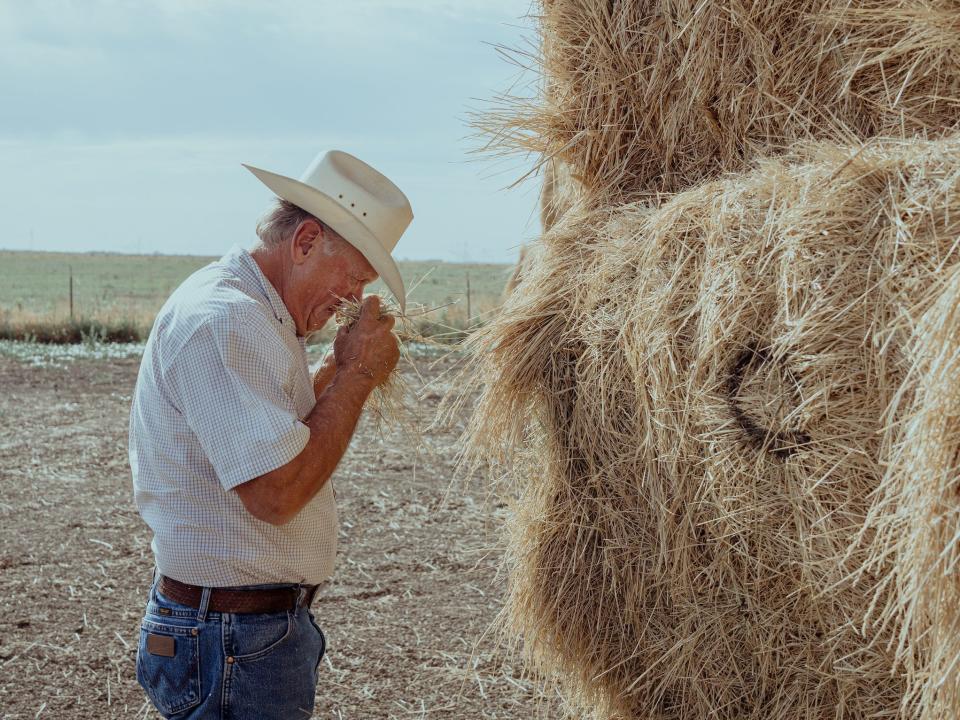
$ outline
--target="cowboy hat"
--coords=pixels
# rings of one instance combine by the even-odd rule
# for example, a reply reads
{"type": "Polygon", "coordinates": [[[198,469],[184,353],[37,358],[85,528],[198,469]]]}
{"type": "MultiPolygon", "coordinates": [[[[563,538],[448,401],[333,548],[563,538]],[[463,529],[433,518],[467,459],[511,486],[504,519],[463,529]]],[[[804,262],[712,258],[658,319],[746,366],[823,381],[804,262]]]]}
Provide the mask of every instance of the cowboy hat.
{"type": "Polygon", "coordinates": [[[298,180],[245,164],[242,164],[277,195],[315,216],[359,251],[377,272],[398,301],[401,311],[405,313],[405,293],[403,281],[391,252],[414,217],[409,201],[398,187],[378,171],[346,152],[333,150],[317,156],[298,180]]]}

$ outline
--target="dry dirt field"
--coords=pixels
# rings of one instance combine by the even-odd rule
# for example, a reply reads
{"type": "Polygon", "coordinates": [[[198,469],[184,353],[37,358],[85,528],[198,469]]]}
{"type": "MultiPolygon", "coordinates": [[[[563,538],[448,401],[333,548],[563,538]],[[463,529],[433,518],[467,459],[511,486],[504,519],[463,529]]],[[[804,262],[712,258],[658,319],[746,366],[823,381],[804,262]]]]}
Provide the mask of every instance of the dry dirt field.
{"type": "MultiPolygon", "coordinates": [[[[0,353],[0,719],[157,718],[135,680],[135,647],[152,567],[149,532],[135,511],[126,456],[126,416],[140,358],[76,359],[42,367],[0,353]]],[[[366,417],[335,477],[342,523],[337,573],[313,608],[330,642],[313,715],[319,718],[528,718],[559,716],[557,703],[539,693],[507,650],[487,631],[500,608],[504,582],[495,573],[500,558],[495,541],[506,509],[488,500],[486,488],[477,478],[451,486],[456,431],[434,432],[419,439],[388,429],[381,432],[366,417]]],[[[420,360],[416,366],[429,384],[421,394],[420,411],[429,417],[443,392],[451,360],[420,360]]],[[[422,384],[407,370],[411,384],[422,384]]]]}

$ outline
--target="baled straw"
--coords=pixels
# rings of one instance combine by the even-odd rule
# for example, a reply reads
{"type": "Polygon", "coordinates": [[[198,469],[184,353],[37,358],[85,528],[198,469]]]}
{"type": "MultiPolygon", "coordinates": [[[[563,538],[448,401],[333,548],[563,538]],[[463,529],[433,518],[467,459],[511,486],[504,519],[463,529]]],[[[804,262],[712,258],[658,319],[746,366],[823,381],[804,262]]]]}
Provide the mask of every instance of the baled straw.
{"type": "Polygon", "coordinates": [[[698,0],[537,0],[540,35],[539,52],[518,60],[540,69],[544,82],[539,98],[504,96],[498,110],[481,116],[476,125],[490,135],[494,150],[530,152],[560,161],[569,168],[570,178],[592,207],[633,201],[660,202],[659,195],[684,190],[727,172],[747,170],[755,160],[807,140],[854,142],[876,136],[941,137],[957,126],[960,109],[960,11],[955,0],[766,0],[762,2],[698,0]]]}
{"type": "Polygon", "coordinates": [[[887,578],[892,590],[886,594],[885,614],[898,624],[898,653],[913,679],[909,701],[923,708],[925,718],[960,717],[960,451],[960,267],[945,264],[942,282],[933,283],[927,296],[915,308],[916,325],[909,350],[913,363],[901,397],[892,402],[887,415],[892,418],[903,402],[902,430],[890,446],[890,467],[881,490],[881,501],[872,509],[869,527],[880,530],[874,544],[875,566],[882,567],[889,557],[895,558],[896,572],[887,578]]]}
{"type": "MultiPolygon", "coordinates": [[[[579,201],[577,184],[569,174],[569,168],[557,161],[547,161],[543,171],[544,176],[540,197],[540,218],[542,231],[547,231],[560,221],[565,212],[579,201]]],[[[521,246],[518,259],[504,289],[503,296],[508,296],[523,279],[525,266],[536,261],[534,252],[527,246],[521,246]]]]}
{"type": "Polygon", "coordinates": [[[956,314],[960,227],[960,140],[942,141],[880,141],[849,149],[815,145],[786,160],[767,159],[750,175],[707,184],[676,196],[657,209],[642,205],[569,211],[541,241],[538,258],[497,316],[469,340],[473,360],[465,375],[483,386],[466,437],[469,456],[509,470],[517,497],[508,546],[509,616],[530,660],[563,685],[568,698],[595,718],[760,720],[960,716],[956,677],[960,657],[957,558],[960,336],[956,314]]]}

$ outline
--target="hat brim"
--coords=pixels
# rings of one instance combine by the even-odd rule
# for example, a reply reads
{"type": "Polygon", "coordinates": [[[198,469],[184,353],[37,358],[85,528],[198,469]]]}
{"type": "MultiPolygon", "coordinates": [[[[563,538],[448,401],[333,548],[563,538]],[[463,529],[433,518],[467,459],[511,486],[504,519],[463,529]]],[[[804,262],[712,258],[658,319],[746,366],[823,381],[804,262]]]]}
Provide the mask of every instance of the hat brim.
{"type": "Polygon", "coordinates": [[[245,164],[242,164],[275,194],[314,215],[359,251],[376,271],[399,303],[401,312],[405,313],[405,290],[403,281],[396,263],[369,229],[332,197],[298,180],[245,164]]]}

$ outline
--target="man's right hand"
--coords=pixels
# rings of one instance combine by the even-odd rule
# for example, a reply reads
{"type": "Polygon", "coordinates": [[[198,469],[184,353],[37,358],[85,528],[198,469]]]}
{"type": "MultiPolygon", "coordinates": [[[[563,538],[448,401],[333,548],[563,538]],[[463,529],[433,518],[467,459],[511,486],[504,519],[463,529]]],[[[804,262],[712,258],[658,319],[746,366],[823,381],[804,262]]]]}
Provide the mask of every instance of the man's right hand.
{"type": "Polygon", "coordinates": [[[397,364],[400,354],[397,338],[392,332],[395,322],[394,317],[387,314],[381,315],[380,298],[374,294],[364,299],[359,318],[352,326],[340,328],[335,339],[333,349],[338,372],[343,371],[356,372],[371,379],[373,386],[379,385],[386,381],[397,364]]]}
{"type": "Polygon", "coordinates": [[[381,318],[379,297],[371,296],[364,301],[359,318],[352,327],[340,329],[334,342],[334,363],[336,368],[333,378],[318,396],[315,406],[304,421],[310,429],[310,439],[300,454],[284,465],[236,487],[236,491],[247,510],[257,519],[276,525],[287,523],[299,513],[329,479],[346,450],[363,407],[371,391],[389,377],[399,358],[398,340],[392,332],[395,320],[389,314],[381,318]]]}

